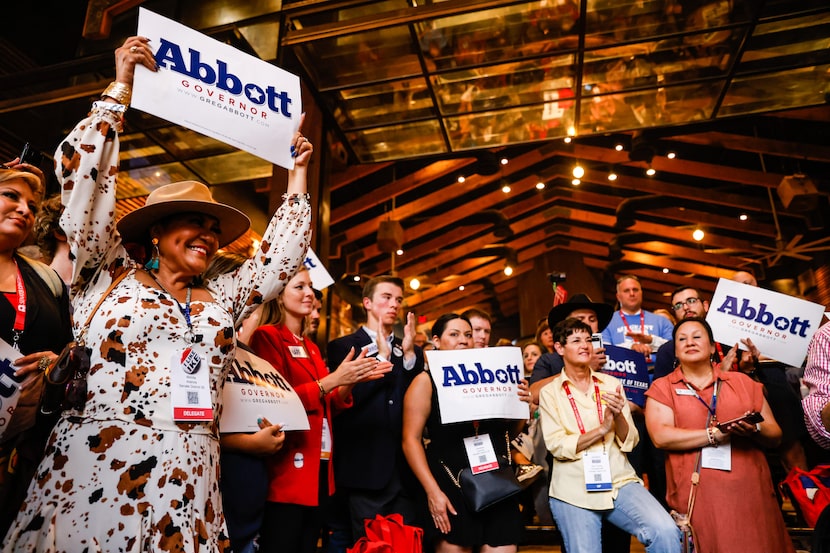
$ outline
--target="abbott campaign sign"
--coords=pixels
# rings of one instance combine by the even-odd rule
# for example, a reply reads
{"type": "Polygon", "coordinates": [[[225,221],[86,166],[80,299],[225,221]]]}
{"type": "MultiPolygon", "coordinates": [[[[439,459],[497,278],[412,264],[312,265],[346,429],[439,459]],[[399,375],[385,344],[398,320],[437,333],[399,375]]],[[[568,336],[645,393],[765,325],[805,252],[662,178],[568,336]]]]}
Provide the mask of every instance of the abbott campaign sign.
{"type": "Polygon", "coordinates": [[[148,10],[139,8],[138,34],[148,38],[158,66],[157,73],[140,66],[136,67],[131,106],[216,139],[291,170],[295,163],[290,154],[291,139],[299,125],[302,107],[299,77],[148,10]]]}
{"type": "Polygon", "coordinates": [[[433,382],[436,387],[442,424],[495,418],[524,419],[529,418],[529,405],[518,398],[518,384],[522,377],[523,367],[521,349],[517,347],[496,347],[459,350],[431,350],[425,352],[433,382]]]}
{"type": "Polygon", "coordinates": [[[711,325],[716,341],[726,344],[736,344],[743,338],[750,338],[764,356],[794,366],[800,366],[804,360],[810,340],[820,324],[824,311],[824,306],[784,294],[720,278],[705,319],[711,325]]]}
{"type": "Polygon", "coordinates": [[[259,430],[258,419],[263,418],[274,424],[283,424],[283,430],[306,430],[310,428],[305,409],[299,397],[287,381],[265,360],[241,348],[237,348],[237,352],[223,389],[223,410],[220,422],[220,432],[255,432],[259,430]]]}
{"type": "Polygon", "coordinates": [[[640,407],[645,407],[645,392],[649,386],[649,375],[645,358],[641,353],[617,346],[605,345],[607,360],[601,371],[617,378],[622,383],[627,399],[640,407]]]}

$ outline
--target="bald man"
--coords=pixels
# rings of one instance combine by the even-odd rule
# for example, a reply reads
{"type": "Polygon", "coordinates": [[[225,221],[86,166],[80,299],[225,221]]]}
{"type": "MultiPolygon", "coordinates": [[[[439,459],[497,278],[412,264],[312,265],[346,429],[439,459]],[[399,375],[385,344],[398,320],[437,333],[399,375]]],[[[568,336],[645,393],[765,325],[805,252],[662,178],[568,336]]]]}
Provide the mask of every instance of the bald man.
{"type": "Polygon", "coordinates": [[[732,275],[731,280],[744,284],[752,286],[757,287],[758,285],[757,279],[750,272],[744,271],[738,271],[732,275]]]}

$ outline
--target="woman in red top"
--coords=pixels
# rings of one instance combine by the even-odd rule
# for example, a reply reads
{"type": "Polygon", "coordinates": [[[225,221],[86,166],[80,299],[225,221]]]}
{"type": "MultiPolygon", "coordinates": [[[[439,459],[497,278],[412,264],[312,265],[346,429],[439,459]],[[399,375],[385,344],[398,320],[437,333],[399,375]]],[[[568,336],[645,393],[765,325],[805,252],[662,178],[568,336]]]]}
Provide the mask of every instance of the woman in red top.
{"type": "Polygon", "coordinates": [[[266,552],[278,551],[315,552],[322,524],[320,505],[334,492],[333,470],[330,461],[332,450],[331,418],[334,411],[350,407],[352,386],[357,383],[381,378],[391,370],[391,363],[365,357],[365,351],[350,353],[336,371],[329,373],[317,346],[303,336],[303,326],[314,305],[314,294],[308,272],[302,268],[287,284],[277,300],[264,306],[260,327],[255,330],[250,339],[250,346],[256,354],[268,361],[288,380],[306,408],[311,430],[288,432],[282,449],[269,460],[269,492],[260,538],[260,550],[266,552]]]}
{"type": "Polygon", "coordinates": [[[773,416],[760,384],[738,371],[723,372],[711,360],[716,351],[712,328],[704,319],[692,318],[680,321],[673,329],[675,352],[679,365],[671,374],[656,379],[648,391],[645,413],[647,427],[655,446],[666,451],[667,503],[676,512],[688,515],[689,497],[692,492],[692,473],[698,474],[691,520],[695,536],[695,550],[708,553],[729,553],[737,551],[792,553],[794,549],[778,505],[764,449],[776,446],[781,438],[781,430],[773,416]],[[752,411],[761,412],[764,421],[756,424],[745,421],[728,422],[752,411]]]}

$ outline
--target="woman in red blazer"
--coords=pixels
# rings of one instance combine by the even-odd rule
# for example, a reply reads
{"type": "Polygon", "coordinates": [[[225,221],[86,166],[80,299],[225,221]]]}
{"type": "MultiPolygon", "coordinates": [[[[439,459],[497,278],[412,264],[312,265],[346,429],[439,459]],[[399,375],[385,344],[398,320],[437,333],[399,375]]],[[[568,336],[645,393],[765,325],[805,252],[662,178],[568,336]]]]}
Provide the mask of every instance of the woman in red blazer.
{"type": "Polygon", "coordinates": [[[333,471],[331,466],[332,440],[331,418],[334,412],[351,406],[351,390],[355,383],[378,379],[391,370],[391,363],[365,357],[365,351],[350,353],[336,371],[329,373],[316,344],[303,336],[303,326],[314,305],[314,294],[308,272],[302,268],[287,284],[277,300],[265,305],[261,318],[262,325],[253,332],[249,344],[255,353],[269,362],[288,380],[301,399],[309,419],[310,430],[288,432],[282,449],[269,460],[269,491],[260,538],[260,550],[266,553],[278,551],[315,552],[322,525],[322,513],[320,507],[334,491],[333,471]]]}

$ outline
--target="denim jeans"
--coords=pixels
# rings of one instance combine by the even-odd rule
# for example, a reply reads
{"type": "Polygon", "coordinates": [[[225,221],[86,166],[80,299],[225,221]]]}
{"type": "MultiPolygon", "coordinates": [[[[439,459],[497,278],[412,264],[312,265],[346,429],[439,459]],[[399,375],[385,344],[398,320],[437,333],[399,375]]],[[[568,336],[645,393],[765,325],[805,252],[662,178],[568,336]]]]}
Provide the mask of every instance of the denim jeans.
{"type": "Polygon", "coordinates": [[[634,482],[620,488],[612,510],[597,511],[581,508],[550,497],[550,506],[558,528],[562,535],[565,548],[569,553],[595,553],[601,551],[601,525],[603,519],[635,536],[645,547],[647,553],[679,553],[681,549],[681,533],[671,517],[654,497],[641,484],[634,482]]]}

